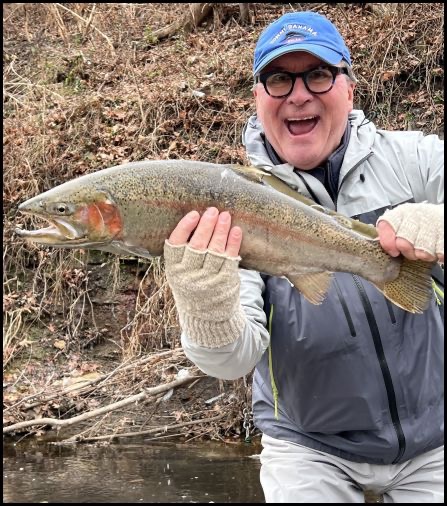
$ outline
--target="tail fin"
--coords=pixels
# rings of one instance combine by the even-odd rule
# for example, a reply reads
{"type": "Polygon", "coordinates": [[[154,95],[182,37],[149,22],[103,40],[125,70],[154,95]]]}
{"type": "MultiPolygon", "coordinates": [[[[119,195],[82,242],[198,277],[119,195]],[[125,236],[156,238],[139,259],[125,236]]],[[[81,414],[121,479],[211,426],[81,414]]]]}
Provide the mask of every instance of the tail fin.
{"type": "Polygon", "coordinates": [[[412,313],[422,313],[428,306],[433,294],[431,278],[431,271],[433,263],[420,260],[414,261],[404,258],[402,264],[399,275],[395,280],[384,284],[380,289],[388,299],[396,305],[405,310],[412,313]]]}

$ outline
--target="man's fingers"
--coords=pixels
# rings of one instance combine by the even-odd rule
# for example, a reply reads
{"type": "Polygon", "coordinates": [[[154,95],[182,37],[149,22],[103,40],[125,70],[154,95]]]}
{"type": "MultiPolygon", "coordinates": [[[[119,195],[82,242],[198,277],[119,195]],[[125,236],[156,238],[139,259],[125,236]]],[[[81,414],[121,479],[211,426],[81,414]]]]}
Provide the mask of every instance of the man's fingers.
{"type": "Polygon", "coordinates": [[[444,214],[444,207],[440,204],[418,203],[405,203],[385,212],[378,220],[377,228],[381,245],[386,252],[394,257],[398,251],[407,258],[413,260],[421,260],[432,262],[437,260],[442,262],[444,246],[444,234],[443,230],[444,214]]]}
{"type": "Polygon", "coordinates": [[[418,258],[416,255],[414,247],[410,242],[405,239],[398,237],[397,236],[395,243],[397,248],[400,252],[402,255],[411,260],[417,260],[418,258]]]}
{"type": "Polygon", "coordinates": [[[229,257],[238,257],[240,249],[242,240],[242,230],[239,226],[234,226],[230,231],[227,242],[226,253],[229,257]]]}
{"type": "Polygon", "coordinates": [[[231,217],[228,211],[223,211],[219,216],[211,239],[207,248],[211,251],[219,253],[224,253],[226,248],[228,236],[231,225],[231,217]]]}
{"type": "Polygon", "coordinates": [[[414,251],[414,253],[417,259],[431,262],[432,261],[437,261],[437,256],[431,254],[424,250],[419,249],[415,248],[414,251]]]}
{"type": "Polygon", "coordinates": [[[189,243],[189,246],[194,249],[203,251],[207,249],[215,227],[219,214],[218,210],[214,207],[209,207],[202,216],[192,237],[189,243]]]}
{"type": "Polygon", "coordinates": [[[396,246],[396,238],[395,233],[393,229],[390,224],[385,221],[380,221],[377,225],[377,229],[380,243],[383,249],[390,255],[394,257],[398,256],[400,253],[396,246]]]}
{"type": "Polygon", "coordinates": [[[177,245],[175,246],[186,244],[191,234],[196,227],[199,222],[200,218],[200,214],[196,211],[191,211],[181,219],[169,237],[168,242],[172,245],[177,245]]]}
{"type": "Polygon", "coordinates": [[[396,236],[393,229],[390,224],[385,221],[380,221],[377,226],[377,228],[379,235],[380,244],[385,251],[392,256],[397,256],[400,254],[411,260],[435,261],[437,258],[426,251],[419,249],[415,249],[413,244],[405,239],[396,236]]]}
{"type": "Polygon", "coordinates": [[[231,228],[231,216],[229,212],[225,211],[219,214],[217,208],[211,207],[202,216],[196,211],[192,211],[183,217],[171,234],[168,240],[169,243],[176,246],[185,244],[189,241],[189,246],[194,249],[201,251],[208,249],[213,252],[225,254],[231,257],[238,257],[242,239],[242,230],[238,226],[231,228]]]}
{"type": "Polygon", "coordinates": [[[229,212],[225,211],[219,214],[217,208],[209,208],[202,217],[198,226],[191,239],[189,244],[192,249],[203,250],[207,249],[217,253],[224,253],[231,257],[238,257],[242,239],[242,231],[240,227],[235,227],[231,228],[231,216],[229,212]]]}

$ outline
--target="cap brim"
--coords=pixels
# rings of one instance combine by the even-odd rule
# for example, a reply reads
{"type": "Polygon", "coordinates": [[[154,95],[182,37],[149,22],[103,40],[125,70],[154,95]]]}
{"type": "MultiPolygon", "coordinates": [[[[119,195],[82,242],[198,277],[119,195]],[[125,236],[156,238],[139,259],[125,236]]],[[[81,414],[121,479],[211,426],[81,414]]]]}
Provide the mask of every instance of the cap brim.
{"type": "Polygon", "coordinates": [[[278,57],[291,52],[306,52],[311,54],[331,65],[336,65],[344,59],[341,54],[333,50],[323,46],[314,44],[291,44],[289,45],[280,47],[268,54],[262,59],[254,70],[253,74],[256,75],[267,65],[278,57]]]}

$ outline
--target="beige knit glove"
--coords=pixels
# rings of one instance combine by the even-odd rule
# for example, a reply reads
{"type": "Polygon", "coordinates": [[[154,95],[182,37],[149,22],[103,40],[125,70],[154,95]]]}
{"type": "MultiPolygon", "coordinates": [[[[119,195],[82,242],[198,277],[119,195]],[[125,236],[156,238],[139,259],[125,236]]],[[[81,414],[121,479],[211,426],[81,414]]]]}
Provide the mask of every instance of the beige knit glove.
{"type": "Polygon", "coordinates": [[[202,251],[194,250],[187,245],[173,246],[166,239],[164,249],[166,277],[171,288],[179,315],[180,325],[191,341],[201,346],[212,348],[217,348],[233,342],[240,337],[246,323],[246,318],[240,303],[240,281],[238,273],[238,265],[241,257],[233,258],[206,250],[202,251]]]}
{"type": "Polygon", "coordinates": [[[443,204],[416,203],[406,203],[385,212],[377,221],[386,220],[392,227],[397,237],[405,239],[411,243],[415,249],[420,249],[432,255],[444,254],[444,208],[443,204]]]}

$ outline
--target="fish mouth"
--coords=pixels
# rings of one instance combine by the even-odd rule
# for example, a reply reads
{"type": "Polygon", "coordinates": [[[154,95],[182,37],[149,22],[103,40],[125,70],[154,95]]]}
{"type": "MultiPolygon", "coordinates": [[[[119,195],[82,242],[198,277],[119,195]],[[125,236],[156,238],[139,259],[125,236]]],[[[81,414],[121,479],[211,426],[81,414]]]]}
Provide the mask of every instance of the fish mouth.
{"type": "MultiPolygon", "coordinates": [[[[41,244],[56,245],[66,245],[70,244],[77,245],[86,241],[87,237],[86,234],[75,227],[67,221],[61,218],[53,218],[51,219],[39,216],[51,225],[47,227],[31,230],[16,228],[15,233],[27,240],[41,244]]],[[[26,211],[21,211],[26,214],[34,214],[32,213],[26,213],[26,211]]]]}

